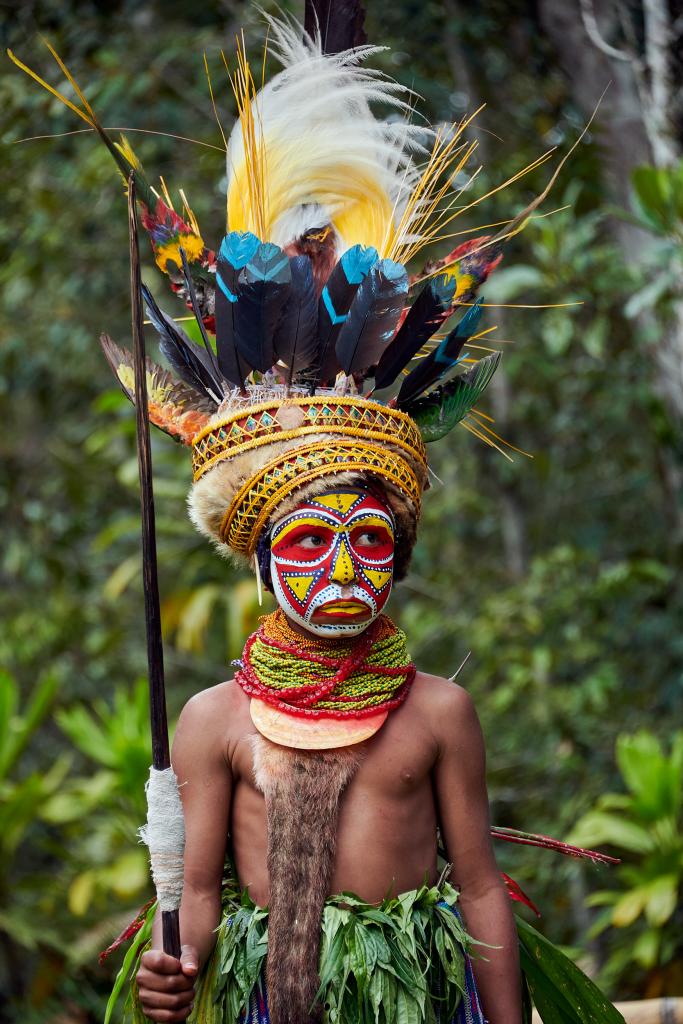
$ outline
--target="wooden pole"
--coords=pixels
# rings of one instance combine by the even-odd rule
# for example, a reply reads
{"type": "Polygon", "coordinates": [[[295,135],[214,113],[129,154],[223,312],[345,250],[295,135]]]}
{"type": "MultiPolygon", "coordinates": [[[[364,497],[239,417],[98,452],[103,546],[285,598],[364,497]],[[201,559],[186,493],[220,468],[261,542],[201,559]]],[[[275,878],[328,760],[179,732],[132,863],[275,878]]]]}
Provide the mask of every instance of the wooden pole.
{"type": "MultiPolygon", "coordinates": [[[[134,346],[135,398],[137,447],[141,502],[143,575],[150,703],[150,716],[152,743],[152,764],[155,769],[162,771],[170,767],[170,756],[166,707],[160,608],[157,568],[151,453],[149,430],[143,315],[135,184],[134,174],[131,170],[128,180],[128,210],[130,253],[132,327],[134,346]]],[[[179,911],[162,911],[163,950],[176,958],[180,957],[179,911]]]]}

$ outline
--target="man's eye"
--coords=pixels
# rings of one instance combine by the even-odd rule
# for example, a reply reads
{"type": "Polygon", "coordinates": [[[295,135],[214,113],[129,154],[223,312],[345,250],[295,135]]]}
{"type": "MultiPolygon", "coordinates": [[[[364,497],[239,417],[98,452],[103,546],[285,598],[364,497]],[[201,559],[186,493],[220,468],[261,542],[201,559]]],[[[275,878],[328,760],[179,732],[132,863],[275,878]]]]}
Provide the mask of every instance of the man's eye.
{"type": "Polygon", "coordinates": [[[372,547],[382,542],[378,533],[374,531],[365,531],[356,538],[356,545],[363,547],[372,547]]]}
{"type": "Polygon", "coordinates": [[[302,537],[297,540],[297,545],[309,549],[321,548],[325,543],[325,539],[322,535],[316,534],[309,534],[302,537]]]}

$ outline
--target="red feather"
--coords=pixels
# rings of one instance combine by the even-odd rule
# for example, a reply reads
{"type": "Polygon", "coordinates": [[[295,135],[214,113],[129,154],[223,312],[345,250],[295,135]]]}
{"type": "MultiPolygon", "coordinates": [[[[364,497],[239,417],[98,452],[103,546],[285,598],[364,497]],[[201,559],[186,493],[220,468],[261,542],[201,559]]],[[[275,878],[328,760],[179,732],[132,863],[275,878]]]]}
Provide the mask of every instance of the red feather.
{"type": "Polygon", "coordinates": [[[98,961],[100,965],[104,964],[105,960],[125,942],[132,937],[138,932],[145,922],[146,915],[152,905],[155,901],[150,899],[140,910],[132,922],[129,923],[109,946],[99,954],[98,961]]]}
{"type": "Polygon", "coordinates": [[[411,288],[426,278],[439,273],[447,273],[453,275],[464,283],[458,285],[453,303],[454,306],[472,301],[481,286],[500,263],[503,257],[503,242],[499,241],[487,246],[492,236],[481,236],[465,241],[456,247],[444,257],[427,263],[421,273],[411,278],[411,288]]]}
{"type": "Polygon", "coordinates": [[[533,911],[537,917],[541,917],[540,912],[531,899],[526,895],[517,882],[505,873],[501,872],[509,896],[512,901],[519,902],[523,904],[533,911]]]}

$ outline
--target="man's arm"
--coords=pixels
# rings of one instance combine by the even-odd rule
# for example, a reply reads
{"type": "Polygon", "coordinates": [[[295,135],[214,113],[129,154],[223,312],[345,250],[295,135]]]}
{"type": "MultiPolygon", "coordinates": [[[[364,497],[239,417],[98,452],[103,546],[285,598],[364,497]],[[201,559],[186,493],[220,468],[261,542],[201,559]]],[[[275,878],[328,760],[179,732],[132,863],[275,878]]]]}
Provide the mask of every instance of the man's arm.
{"type": "Polygon", "coordinates": [[[179,784],[185,820],[184,888],[180,910],[181,961],[162,952],[160,914],[156,918],[153,933],[153,949],[143,955],[137,979],[143,1009],[150,1019],[160,1022],[181,1022],[190,1014],[194,994],[194,978],[212,951],[221,910],[221,885],[229,823],[232,779],[226,755],[225,730],[225,692],[222,686],[198,694],[187,703],[180,717],[174,740],[172,762],[179,784]]]}
{"type": "Polygon", "coordinates": [[[490,1024],[521,1024],[521,1001],[518,941],[509,899],[501,879],[491,845],[489,813],[485,774],[485,749],[480,725],[471,698],[459,687],[450,682],[447,689],[440,685],[432,705],[434,726],[439,744],[439,753],[434,776],[440,826],[448,856],[453,865],[452,881],[461,891],[460,903],[467,928],[473,938],[499,948],[474,948],[473,966],[486,1017],[490,1024]]]}

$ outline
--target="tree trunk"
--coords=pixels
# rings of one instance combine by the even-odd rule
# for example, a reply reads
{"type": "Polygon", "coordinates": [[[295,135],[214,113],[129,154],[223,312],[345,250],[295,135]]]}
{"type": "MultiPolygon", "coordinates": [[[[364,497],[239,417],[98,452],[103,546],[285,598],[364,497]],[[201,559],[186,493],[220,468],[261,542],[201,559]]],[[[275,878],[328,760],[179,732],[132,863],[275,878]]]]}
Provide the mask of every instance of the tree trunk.
{"type": "MultiPolygon", "coordinates": [[[[539,0],[538,11],[541,24],[558,55],[559,63],[571,85],[571,94],[585,115],[590,117],[603,91],[607,88],[596,118],[596,133],[603,145],[606,180],[614,201],[626,210],[630,204],[630,174],[634,167],[651,162],[652,156],[647,133],[645,129],[637,83],[630,63],[613,60],[590,41],[580,15],[579,0],[539,0]]],[[[650,236],[635,226],[617,219],[612,223],[612,229],[621,246],[630,257],[652,243],[650,236]]],[[[619,30],[614,6],[603,1],[595,4],[597,18],[603,37],[609,42],[619,30]]]]}
{"type": "MultiPolygon", "coordinates": [[[[676,99],[672,80],[670,44],[672,33],[664,0],[644,0],[642,9],[645,39],[643,56],[624,60],[625,51],[618,51],[612,40],[620,38],[619,6],[605,0],[588,5],[594,17],[594,31],[589,34],[579,6],[586,0],[540,0],[538,10],[541,24],[556,49],[560,64],[571,84],[572,95],[588,117],[603,90],[609,84],[597,118],[597,131],[604,145],[604,162],[607,184],[616,203],[627,210],[630,205],[630,177],[635,167],[648,163],[666,167],[681,156],[673,131],[676,99]]],[[[639,333],[650,342],[653,365],[653,385],[671,421],[675,433],[683,426],[683,296],[674,302],[671,317],[663,323],[647,311],[638,320],[639,333]]],[[[664,489],[667,517],[676,535],[683,539],[683,509],[680,503],[683,475],[680,455],[673,447],[663,446],[661,464],[666,479],[664,489]]],[[[611,222],[611,229],[627,263],[638,261],[653,243],[649,234],[617,218],[611,222]]]]}
{"type": "MultiPolygon", "coordinates": [[[[505,565],[508,573],[514,580],[523,579],[528,566],[528,534],[523,504],[519,491],[518,477],[506,480],[496,475],[496,486],[502,519],[501,524],[505,565]]],[[[497,433],[509,440],[512,429],[510,413],[511,399],[510,385],[503,362],[492,379],[488,389],[497,433]]],[[[503,329],[499,310],[498,320],[499,326],[503,329]]]]}
{"type": "MultiPolygon", "coordinates": [[[[515,581],[524,577],[528,564],[528,534],[525,514],[517,482],[504,480],[497,472],[493,478],[501,517],[501,526],[504,560],[507,572],[515,581]]],[[[445,0],[444,7],[446,14],[444,43],[454,85],[468,96],[468,112],[472,112],[480,106],[483,99],[471,73],[468,61],[453,26],[458,16],[458,0],[445,0]]],[[[503,364],[495,374],[488,390],[496,423],[496,432],[505,437],[509,436],[511,395],[509,382],[503,364]]],[[[475,119],[470,134],[475,136],[478,142],[477,161],[486,164],[490,148],[487,135],[480,130],[475,119]]],[[[498,310],[496,319],[501,333],[505,333],[503,322],[503,310],[498,310]]]]}

